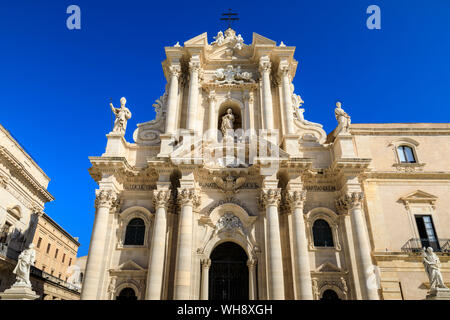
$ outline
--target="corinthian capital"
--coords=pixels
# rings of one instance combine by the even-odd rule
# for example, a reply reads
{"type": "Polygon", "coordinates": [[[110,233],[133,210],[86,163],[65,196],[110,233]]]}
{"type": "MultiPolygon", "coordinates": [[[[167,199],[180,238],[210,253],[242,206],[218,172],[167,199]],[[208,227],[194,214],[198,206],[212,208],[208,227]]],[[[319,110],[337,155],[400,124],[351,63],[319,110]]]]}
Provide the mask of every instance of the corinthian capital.
{"type": "Polygon", "coordinates": [[[191,73],[194,72],[199,72],[200,68],[201,65],[199,60],[195,60],[191,59],[191,61],[189,63],[189,69],[191,73]]]}
{"type": "Polygon", "coordinates": [[[171,76],[176,76],[178,78],[180,76],[181,72],[181,66],[179,65],[170,65],[168,69],[171,76]]]}
{"type": "Polygon", "coordinates": [[[298,208],[303,208],[304,202],[306,198],[306,191],[301,191],[297,190],[295,191],[287,191],[286,194],[286,199],[291,209],[298,208]]]}
{"type": "Polygon", "coordinates": [[[200,198],[195,189],[183,188],[179,188],[178,191],[178,201],[181,206],[187,205],[194,206],[198,206],[200,202],[200,198]]]}
{"type": "Polygon", "coordinates": [[[111,209],[112,207],[117,205],[117,196],[115,192],[111,190],[97,190],[95,202],[95,206],[97,209],[100,208],[109,208],[111,209]]]}
{"type": "Polygon", "coordinates": [[[261,192],[260,199],[260,203],[262,207],[272,206],[276,206],[280,203],[281,197],[281,189],[279,188],[275,188],[271,189],[263,189],[261,192]]]}
{"type": "Polygon", "coordinates": [[[282,62],[279,64],[278,73],[280,77],[286,76],[290,76],[290,65],[286,62],[282,62]]]}
{"type": "Polygon", "coordinates": [[[207,269],[210,268],[211,264],[211,260],[209,259],[202,259],[201,262],[202,267],[207,269]]]}
{"type": "Polygon", "coordinates": [[[343,195],[335,201],[336,207],[339,212],[344,213],[348,213],[348,211],[356,207],[361,207],[364,196],[363,192],[353,192],[351,193],[345,194],[343,195]]]}
{"type": "Polygon", "coordinates": [[[271,65],[270,58],[268,56],[264,56],[260,58],[259,66],[259,70],[261,73],[266,72],[270,73],[271,69],[271,65]]]}
{"type": "Polygon", "coordinates": [[[170,190],[166,189],[168,190],[154,190],[153,193],[153,202],[156,209],[161,208],[165,208],[166,210],[169,204],[170,197],[171,195],[170,190]]]}

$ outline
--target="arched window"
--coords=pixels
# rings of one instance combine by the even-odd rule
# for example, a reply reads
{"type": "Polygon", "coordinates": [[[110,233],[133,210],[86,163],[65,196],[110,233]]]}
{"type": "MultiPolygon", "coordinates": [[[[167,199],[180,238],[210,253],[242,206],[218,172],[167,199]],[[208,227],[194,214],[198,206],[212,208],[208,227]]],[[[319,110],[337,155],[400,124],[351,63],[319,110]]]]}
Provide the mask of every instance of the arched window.
{"type": "Polygon", "coordinates": [[[137,300],[137,297],[135,291],[131,288],[126,288],[122,289],[116,299],[117,300],[137,300]]]}
{"type": "Polygon", "coordinates": [[[337,294],[334,290],[328,289],[323,292],[321,300],[340,300],[339,296],[337,294]]]}
{"type": "Polygon", "coordinates": [[[318,219],[314,222],[313,226],[313,230],[314,246],[317,247],[332,247],[334,246],[331,229],[329,225],[325,220],[321,219],[318,219]]]}
{"type": "Polygon", "coordinates": [[[411,147],[403,145],[397,147],[397,152],[400,163],[416,163],[416,161],[412,147],[411,147]]]}
{"type": "Polygon", "coordinates": [[[144,243],[145,231],[145,224],[143,220],[139,218],[133,218],[128,224],[126,230],[124,245],[143,245],[144,243]]]}

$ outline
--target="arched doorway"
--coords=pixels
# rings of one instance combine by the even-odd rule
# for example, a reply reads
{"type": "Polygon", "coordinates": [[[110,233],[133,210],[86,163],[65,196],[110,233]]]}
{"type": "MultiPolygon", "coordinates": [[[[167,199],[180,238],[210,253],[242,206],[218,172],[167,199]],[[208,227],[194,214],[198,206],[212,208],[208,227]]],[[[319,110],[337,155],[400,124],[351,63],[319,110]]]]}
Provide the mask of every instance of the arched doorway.
{"type": "Polygon", "coordinates": [[[126,288],[122,289],[116,299],[117,300],[126,300],[130,301],[137,300],[137,297],[135,291],[131,288],[126,288]]]}
{"type": "Polygon", "coordinates": [[[321,300],[340,300],[339,296],[338,295],[334,290],[328,289],[323,292],[321,300]]]}
{"type": "Polygon", "coordinates": [[[211,265],[209,273],[209,300],[249,300],[249,276],[247,264],[248,257],[245,251],[238,245],[232,242],[225,242],[216,247],[210,255],[211,265]]]}

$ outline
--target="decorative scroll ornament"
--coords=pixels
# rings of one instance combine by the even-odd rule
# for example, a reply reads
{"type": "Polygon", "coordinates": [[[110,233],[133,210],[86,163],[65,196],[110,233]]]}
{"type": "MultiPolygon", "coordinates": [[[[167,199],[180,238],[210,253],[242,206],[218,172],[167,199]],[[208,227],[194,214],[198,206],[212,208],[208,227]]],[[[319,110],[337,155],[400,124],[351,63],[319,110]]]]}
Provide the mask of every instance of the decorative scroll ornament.
{"type": "Polygon", "coordinates": [[[261,207],[273,206],[277,206],[280,202],[281,198],[281,189],[279,188],[275,188],[271,189],[262,189],[259,201],[261,207]]]}
{"type": "Polygon", "coordinates": [[[241,67],[237,66],[235,70],[232,65],[228,65],[224,70],[224,68],[220,68],[215,71],[214,78],[216,84],[243,84],[244,82],[255,83],[255,80],[252,79],[252,73],[246,72],[241,71],[241,67]]]}
{"type": "Polygon", "coordinates": [[[178,201],[182,206],[185,205],[198,206],[200,203],[200,198],[195,189],[182,188],[178,188],[178,201]]]}
{"type": "Polygon", "coordinates": [[[242,230],[243,232],[243,225],[239,218],[233,214],[229,212],[227,213],[226,213],[218,220],[217,224],[217,228],[218,232],[227,231],[232,231],[238,229],[242,230]]]}
{"type": "Polygon", "coordinates": [[[154,190],[153,193],[153,202],[156,209],[161,208],[166,208],[168,207],[171,194],[170,190],[154,190]]]}
{"type": "MultiPolygon", "coordinates": [[[[134,141],[138,144],[151,146],[160,144],[160,134],[165,132],[165,126],[167,98],[167,92],[165,94],[155,101],[155,102],[152,106],[155,108],[156,116],[154,120],[143,123],[138,124],[133,136],[134,141]]],[[[174,69],[169,72],[178,72],[174,69]]]]}
{"type": "Polygon", "coordinates": [[[117,196],[115,192],[111,190],[101,190],[97,192],[97,193],[95,201],[95,208],[99,208],[103,207],[110,208],[115,204],[117,200],[117,196]]]}
{"type": "Polygon", "coordinates": [[[350,210],[357,206],[361,206],[364,196],[365,195],[361,192],[354,192],[350,194],[346,194],[337,199],[335,202],[336,207],[338,211],[345,214],[346,213],[350,210]]]}

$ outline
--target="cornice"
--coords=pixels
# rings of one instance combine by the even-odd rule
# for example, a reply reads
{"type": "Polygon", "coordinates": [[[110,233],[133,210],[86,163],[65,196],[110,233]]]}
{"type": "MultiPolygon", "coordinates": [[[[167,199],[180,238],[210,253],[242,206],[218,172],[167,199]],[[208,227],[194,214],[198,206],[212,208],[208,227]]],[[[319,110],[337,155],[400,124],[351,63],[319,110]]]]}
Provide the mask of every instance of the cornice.
{"type": "Polygon", "coordinates": [[[414,180],[421,180],[425,179],[434,180],[450,180],[450,171],[435,171],[409,172],[387,171],[371,171],[364,174],[366,179],[384,179],[407,180],[405,179],[414,180]]]}
{"type": "Polygon", "coordinates": [[[413,123],[409,124],[405,123],[395,123],[391,124],[350,124],[350,133],[353,135],[396,135],[394,136],[403,135],[450,135],[450,124],[446,123],[413,123]]]}

